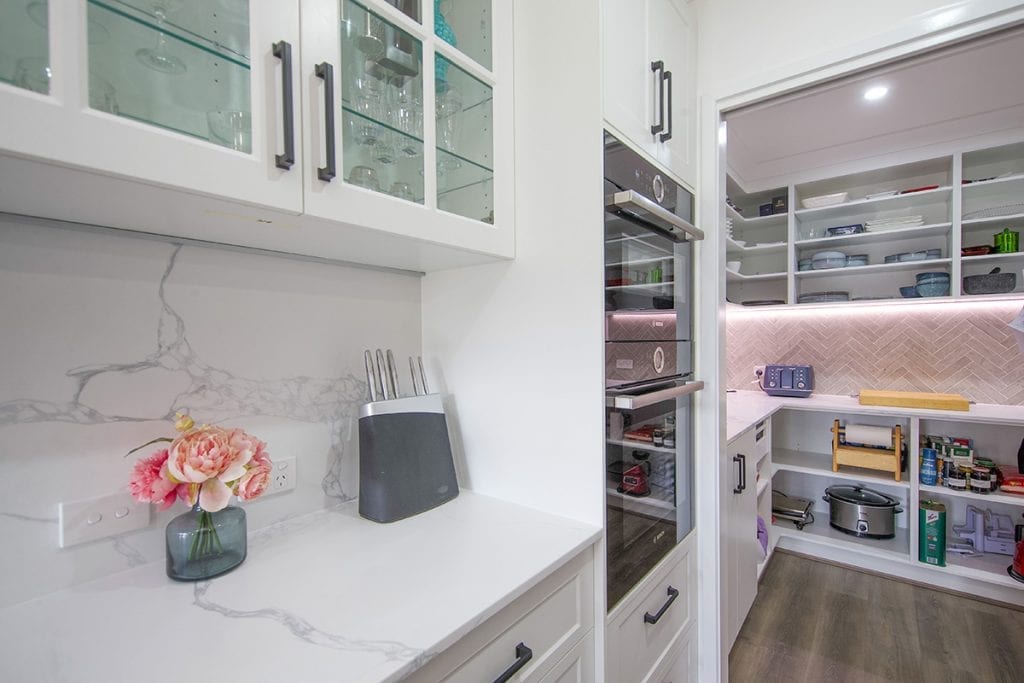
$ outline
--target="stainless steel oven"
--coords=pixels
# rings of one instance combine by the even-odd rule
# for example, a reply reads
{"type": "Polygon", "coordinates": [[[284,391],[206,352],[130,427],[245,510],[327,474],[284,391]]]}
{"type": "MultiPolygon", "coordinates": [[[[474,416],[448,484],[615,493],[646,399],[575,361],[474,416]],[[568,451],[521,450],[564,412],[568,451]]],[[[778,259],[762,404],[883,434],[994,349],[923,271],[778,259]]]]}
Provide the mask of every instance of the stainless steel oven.
{"type": "Polygon", "coordinates": [[[693,287],[693,241],[704,237],[693,224],[693,196],[664,172],[606,132],[604,165],[605,217],[604,224],[605,258],[606,446],[605,450],[608,605],[609,611],[693,528],[692,437],[692,394],[704,385],[693,378],[693,328],[691,298],[693,287]]]}

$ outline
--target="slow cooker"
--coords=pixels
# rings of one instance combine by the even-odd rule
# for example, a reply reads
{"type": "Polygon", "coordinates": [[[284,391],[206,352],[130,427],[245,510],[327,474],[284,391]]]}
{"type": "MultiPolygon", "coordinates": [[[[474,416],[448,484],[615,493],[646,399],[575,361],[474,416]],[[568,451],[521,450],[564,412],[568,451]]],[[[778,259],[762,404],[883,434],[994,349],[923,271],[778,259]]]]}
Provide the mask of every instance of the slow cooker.
{"type": "Polygon", "coordinates": [[[838,485],[827,488],[823,499],[830,504],[830,526],[838,530],[860,537],[882,539],[893,538],[895,534],[895,514],[904,511],[898,506],[902,503],[898,498],[857,485],[838,485]]]}

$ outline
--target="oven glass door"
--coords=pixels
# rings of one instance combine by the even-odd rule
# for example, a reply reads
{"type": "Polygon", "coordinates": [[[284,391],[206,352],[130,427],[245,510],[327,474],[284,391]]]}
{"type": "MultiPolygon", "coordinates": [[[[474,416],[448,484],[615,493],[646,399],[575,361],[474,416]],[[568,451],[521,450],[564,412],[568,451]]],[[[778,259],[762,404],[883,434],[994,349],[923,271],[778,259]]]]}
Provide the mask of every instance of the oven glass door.
{"type": "MultiPolygon", "coordinates": [[[[609,406],[606,411],[607,432],[605,456],[606,471],[607,583],[607,603],[609,612],[692,528],[692,481],[691,394],[686,394],[646,405],[642,394],[635,395],[637,408],[615,408],[617,396],[609,396],[609,406]]],[[[680,382],[671,387],[656,390],[669,393],[692,390],[695,385],[680,382]]]]}

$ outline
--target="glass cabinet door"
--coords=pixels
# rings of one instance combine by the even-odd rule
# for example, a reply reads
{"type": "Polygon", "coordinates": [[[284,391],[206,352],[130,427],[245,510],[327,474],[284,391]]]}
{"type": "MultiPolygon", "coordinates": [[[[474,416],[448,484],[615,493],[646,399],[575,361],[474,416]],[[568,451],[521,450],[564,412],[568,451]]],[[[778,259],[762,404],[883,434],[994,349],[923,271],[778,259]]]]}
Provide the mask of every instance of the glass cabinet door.
{"type": "Polygon", "coordinates": [[[43,94],[49,94],[51,73],[49,48],[48,15],[49,8],[47,0],[20,1],[6,0],[0,3],[0,81],[43,94]]]}
{"type": "Polygon", "coordinates": [[[252,152],[252,102],[250,94],[251,69],[249,1],[243,0],[88,0],[88,101],[91,108],[199,138],[247,154],[252,152]]]}
{"type": "Polygon", "coordinates": [[[342,9],[342,98],[343,182],[388,194],[404,201],[424,204],[423,118],[423,42],[353,0],[345,0],[342,9]]]}

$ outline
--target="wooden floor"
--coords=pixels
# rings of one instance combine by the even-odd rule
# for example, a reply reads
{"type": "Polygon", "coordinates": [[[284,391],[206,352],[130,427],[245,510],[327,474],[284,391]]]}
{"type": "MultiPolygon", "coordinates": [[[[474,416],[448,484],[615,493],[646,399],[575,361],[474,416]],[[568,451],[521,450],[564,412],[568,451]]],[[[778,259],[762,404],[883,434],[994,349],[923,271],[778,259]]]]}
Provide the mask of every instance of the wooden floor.
{"type": "Polygon", "coordinates": [[[774,554],[761,583],[756,601],[733,647],[729,658],[730,680],[737,683],[786,681],[816,683],[831,681],[856,682],[897,681],[901,683],[963,681],[1019,683],[1024,680],[1024,612],[815,561],[780,551],[774,554]]]}

